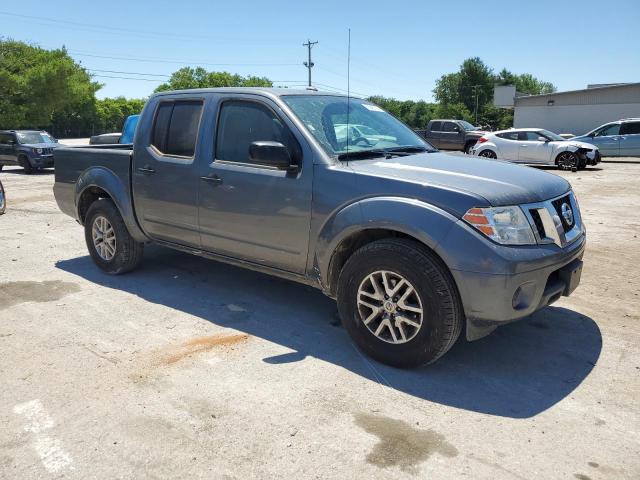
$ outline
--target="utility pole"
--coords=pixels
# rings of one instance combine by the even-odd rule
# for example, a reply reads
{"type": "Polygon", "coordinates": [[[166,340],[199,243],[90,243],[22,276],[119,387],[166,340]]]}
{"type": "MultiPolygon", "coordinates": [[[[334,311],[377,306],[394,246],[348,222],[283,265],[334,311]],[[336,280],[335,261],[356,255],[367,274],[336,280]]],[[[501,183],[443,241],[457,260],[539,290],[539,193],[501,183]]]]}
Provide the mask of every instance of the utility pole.
{"type": "Polygon", "coordinates": [[[473,85],[472,88],[474,89],[475,99],[475,123],[477,126],[478,118],[478,99],[479,95],[478,88],[482,86],[483,85],[473,85]]]}
{"type": "Polygon", "coordinates": [[[306,43],[303,43],[303,46],[306,46],[308,49],[308,61],[304,62],[303,63],[306,68],[307,66],[308,72],[308,86],[310,87],[312,86],[311,77],[311,70],[314,65],[314,64],[311,59],[311,50],[314,45],[318,43],[318,41],[311,42],[309,39],[306,43]]]}

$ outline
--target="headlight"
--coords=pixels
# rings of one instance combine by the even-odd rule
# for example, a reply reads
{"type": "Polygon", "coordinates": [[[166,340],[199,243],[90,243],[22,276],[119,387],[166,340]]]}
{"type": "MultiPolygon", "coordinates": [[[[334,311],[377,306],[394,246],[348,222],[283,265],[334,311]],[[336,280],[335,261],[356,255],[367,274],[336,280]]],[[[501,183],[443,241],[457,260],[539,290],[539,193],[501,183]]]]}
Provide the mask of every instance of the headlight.
{"type": "Polygon", "coordinates": [[[471,208],[463,217],[464,220],[491,239],[501,244],[510,245],[529,245],[537,243],[530,224],[519,206],[509,206],[507,207],[477,208],[471,208]]]}
{"type": "Polygon", "coordinates": [[[38,154],[42,154],[43,150],[42,148],[36,148],[35,150],[38,154]]]}

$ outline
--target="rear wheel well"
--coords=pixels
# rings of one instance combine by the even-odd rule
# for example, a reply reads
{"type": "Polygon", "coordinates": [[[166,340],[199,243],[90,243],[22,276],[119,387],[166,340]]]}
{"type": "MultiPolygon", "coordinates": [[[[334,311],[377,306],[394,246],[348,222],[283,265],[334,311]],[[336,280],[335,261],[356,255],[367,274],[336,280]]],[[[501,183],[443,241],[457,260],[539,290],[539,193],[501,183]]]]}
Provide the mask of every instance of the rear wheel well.
{"type": "Polygon", "coordinates": [[[78,216],[80,221],[84,226],[86,215],[90,206],[96,201],[102,198],[112,199],[110,195],[104,190],[98,187],[89,187],[83,191],[78,201],[78,216]]]}
{"type": "Polygon", "coordinates": [[[329,265],[328,284],[328,292],[330,296],[334,297],[336,293],[339,275],[348,258],[359,249],[365,245],[381,239],[392,238],[405,238],[416,242],[425,249],[430,251],[437,258],[442,261],[431,249],[415,237],[395,230],[383,229],[366,229],[354,233],[341,241],[334,251],[329,265]]]}

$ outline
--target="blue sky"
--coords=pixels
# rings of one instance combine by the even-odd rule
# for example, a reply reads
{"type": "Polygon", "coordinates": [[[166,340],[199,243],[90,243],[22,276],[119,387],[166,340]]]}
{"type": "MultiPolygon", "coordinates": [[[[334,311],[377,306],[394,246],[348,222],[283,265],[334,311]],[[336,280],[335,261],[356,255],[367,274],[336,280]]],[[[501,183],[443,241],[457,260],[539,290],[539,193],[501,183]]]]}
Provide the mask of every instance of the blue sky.
{"type": "Polygon", "coordinates": [[[504,67],[516,73],[530,73],[565,90],[584,88],[589,83],[640,82],[640,0],[596,1],[542,1],[524,3],[512,1],[442,1],[438,2],[378,1],[238,1],[234,2],[142,0],[95,2],[60,0],[53,2],[26,0],[0,5],[1,35],[51,48],[65,45],[71,55],[94,73],[103,86],[98,97],[114,96],[145,97],[174,70],[186,65],[269,77],[278,85],[303,85],[307,78],[303,42],[309,39],[320,42],[313,48],[313,80],[321,86],[346,90],[347,29],[351,27],[351,91],[363,95],[380,94],[397,98],[431,100],[435,81],[443,74],[455,71],[464,59],[476,55],[497,71],[504,67]]]}

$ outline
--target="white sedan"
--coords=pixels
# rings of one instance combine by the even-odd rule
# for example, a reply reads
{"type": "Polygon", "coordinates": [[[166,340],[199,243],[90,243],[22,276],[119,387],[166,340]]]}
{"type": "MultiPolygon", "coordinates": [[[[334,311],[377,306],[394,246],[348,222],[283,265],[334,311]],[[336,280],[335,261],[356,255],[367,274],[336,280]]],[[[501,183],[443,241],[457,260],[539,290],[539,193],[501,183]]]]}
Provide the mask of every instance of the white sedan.
{"type": "Polygon", "coordinates": [[[584,168],[588,165],[595,165],[600,162],[600,154],[596,146],[583,142],[568,140],[552,132],[542,129],[527,128],[523,129],[513,129],[487,133],[482,136],[470,151],[471,155],[477,155],[482,157],[507,160],[511,162],[538,165],[555,165],[563,169],[575,170],[584,168]]]}

